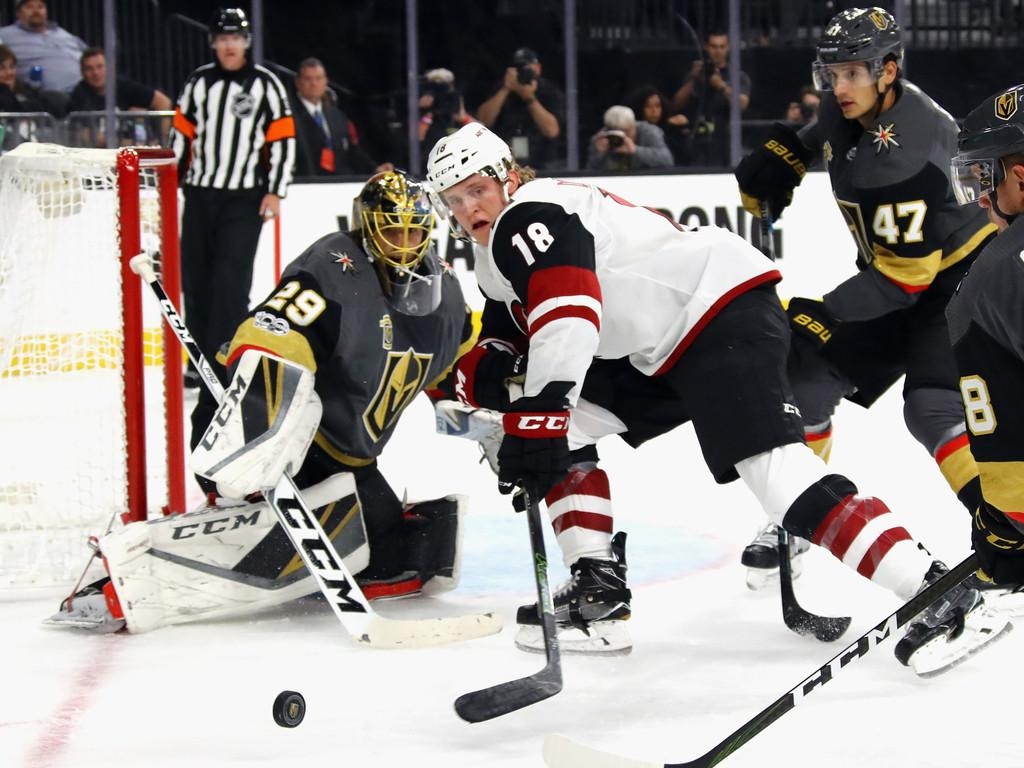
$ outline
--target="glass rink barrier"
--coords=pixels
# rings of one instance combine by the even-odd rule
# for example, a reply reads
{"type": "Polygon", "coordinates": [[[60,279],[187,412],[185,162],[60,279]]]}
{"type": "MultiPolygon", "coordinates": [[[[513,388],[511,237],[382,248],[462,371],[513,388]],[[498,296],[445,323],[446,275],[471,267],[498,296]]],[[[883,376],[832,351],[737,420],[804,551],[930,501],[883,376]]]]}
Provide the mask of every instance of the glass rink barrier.
{"type": "MultiPolygon", "coordinates": [[[[0,155],[25,142],[53,143],[71,147],[94,148],[106,148],[106,113],[102,111],[69,112],[63,119],[46,112],[0,112],[0,155]]],[[[117,126],[117,140],[114,147],[129,146],[167,146],[174,111],[116,110],[115,115],[117,126]]]]}
{"type": "Polygon", "coordinates": [[[25,142],[51,142],[60,143],[64,136],[62,122],[48,112],[0,112],[0,153],[8,151],[25,142]]]}

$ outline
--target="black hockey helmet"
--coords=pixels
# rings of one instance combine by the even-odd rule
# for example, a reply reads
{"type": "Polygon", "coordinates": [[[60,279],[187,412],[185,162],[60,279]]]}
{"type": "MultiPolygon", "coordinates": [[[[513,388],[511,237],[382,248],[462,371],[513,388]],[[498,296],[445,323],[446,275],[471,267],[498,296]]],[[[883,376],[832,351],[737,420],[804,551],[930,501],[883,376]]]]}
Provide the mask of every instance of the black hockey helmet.
{"type": "Polygon", "coordinates": [[[958,150],[951,162],[951,178],[955,194],[961,205],[971,203],[992,192],[1006,178],[1002,158],[1015,154],[1024,154],[1024,83],[1002,90],[987,98],[966,116],[958,138],[958,150]]]}
{"type": "Polygon", "coordinates": [[[435,217],[424,185],[401,171],[388,171],[374,175],[369,179],[354,202],[353,220],[360,229],[364,248],[374,261],[393,306],[403,314],[418,315],[428,314],[437,308],[441,295],[440,267],[436,255],[432,253],[430,237],[435,225],[435,217]]]}
{"type": "Polygon", "coordinates": [[[243,36],[247,42],[251,39],[251,35],[249,22],[245,13],[242,9],[235,7],[229,8],[218,8],[214,13],[208,28],[211,46],[216,35],[237,33],[243,36]]]}
{"type": "Polygon", "coordinates": [[[874,78],[880,77],[885,61],[895,61],[899,69],[903,69],[904,51],[901,28],[889,12],[879,7],[849,9],[841,12],[831,19],[816,46],[817,59],[813,71],[816,86],[819,90],[831,87],[827,81],[820,82],[823,71],[830,65],[849,62],[866,62],[874,78]]]}

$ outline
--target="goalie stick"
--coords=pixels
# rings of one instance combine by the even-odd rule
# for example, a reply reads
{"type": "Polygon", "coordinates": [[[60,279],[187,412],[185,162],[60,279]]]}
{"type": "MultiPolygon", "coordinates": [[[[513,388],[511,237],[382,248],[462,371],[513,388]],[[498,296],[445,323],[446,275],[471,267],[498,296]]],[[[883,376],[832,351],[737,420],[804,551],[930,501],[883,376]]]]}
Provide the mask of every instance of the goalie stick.
{"type": "MultiPolygon", "coordinates": [[[[411,620],[387,618],[376,613],[290,477],[284,473],[275,486],[264,490],[263,495],[277,516],[278,521],[344,628],[357,643],[382,648],[406,648],[430,646],[495,634],[502,629],[501,618],[493,613],[411,620]]],[[[208,389],[218,401],[224,399],[225,389],[195,342],[155,272],[152,259],[147,252],[130,259],[130,268],[149,285],[158,300],[162,314],[188,355],[208,389]]]]}
{"type": "Polygon", "coordinates": [[[587,747],[558,734],[551,734],[545,737],[543,752],[545,763],[549,768],[709,768],[721,762],[834,678],[843,669],[895,634],[901,628],[910,622],[932,603],[978,568],[976,556],[972,554],[953,569],[924,589],[773,702],[742,725],[709,751],[694,760],[677,763],[655,763],[624,757],[587,747]]]}
{"type": "Polygon", "coordinates": [[[561,691],[563,683],[556,623],[548,577],[547,560],[538,503],[534,496],[523,490],[534,568],[534,572],[546,654],[546,664],[543,669],[532,675],[464,694],[455,701],[454,706],[459,717],[468,722],[475,723],[499,717],[551,697],[561,691]]]}
{"type": "MultiPolygon", "coordinates": [[[[780,525],[778,530],[779,583],[784,623],[789,629],[802,636],[812,635],[821,642],[831,642],[842,636],[851,624],[852,617],[825,617],[807,611],[798,602],[794,590],[788,532],[780,525]]],[[[762,251],[772,262],[776,260],[773,221],[767,201],[761,201],[760,206],[760,242],[762,251]]]]}

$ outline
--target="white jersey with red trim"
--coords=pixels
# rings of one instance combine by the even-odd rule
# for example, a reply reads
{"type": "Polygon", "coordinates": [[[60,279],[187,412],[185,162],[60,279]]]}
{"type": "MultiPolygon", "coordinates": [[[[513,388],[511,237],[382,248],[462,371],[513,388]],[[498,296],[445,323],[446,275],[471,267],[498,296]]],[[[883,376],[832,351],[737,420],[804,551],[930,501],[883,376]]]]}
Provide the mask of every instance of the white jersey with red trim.
{"type": "Polygon", "coordinates": [[[537,395],[549,381],[573,382],[569,403],[574,405],[592,358],[616,359],[628,356],[635,368],[648,375],[656,375],[671,367],[710,319],[735,297],[760,284],[780,281],[781,275],[769,259],[737,235],[719,227],[686,228],[653,209],[637,206],[596,186],[564,180],[540,179],[521,186],[493,225],[489,247],[477,247],[475,271],[481,290],[490,299],[504,303],[529,340],[529,360],[524,395],[537,395]]]}

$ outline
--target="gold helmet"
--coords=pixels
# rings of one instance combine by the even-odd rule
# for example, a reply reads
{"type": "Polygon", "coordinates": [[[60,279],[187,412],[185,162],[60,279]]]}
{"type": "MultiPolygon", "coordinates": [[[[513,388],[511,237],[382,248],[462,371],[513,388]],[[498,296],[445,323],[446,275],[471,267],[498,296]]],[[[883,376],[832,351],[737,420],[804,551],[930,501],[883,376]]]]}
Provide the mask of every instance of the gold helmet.
{"type": "Polygon", "coordinates": [[[369,179],[355,200],[353,218],[360,228],[364,247],[376,265],[386,292],[397,309],[407,314],[426,314],[435,310],[440,300],[441,284],[438,260],[430,251],[435,219],[426,191],[421,183],[399,171],[388,171],[374,175],[369,179]]]}

